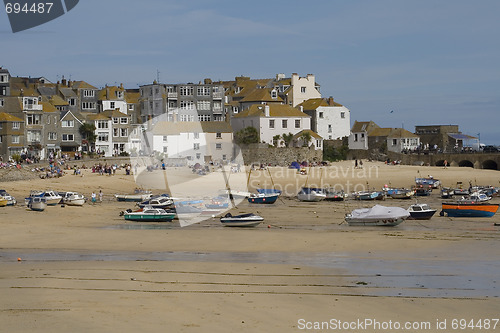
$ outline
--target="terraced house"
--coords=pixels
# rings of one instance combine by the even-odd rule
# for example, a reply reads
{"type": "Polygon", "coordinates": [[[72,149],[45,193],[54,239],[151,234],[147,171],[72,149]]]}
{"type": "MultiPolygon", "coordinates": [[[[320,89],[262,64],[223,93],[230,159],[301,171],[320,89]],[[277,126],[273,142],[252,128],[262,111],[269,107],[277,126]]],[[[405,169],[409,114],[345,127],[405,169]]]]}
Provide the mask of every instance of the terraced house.
{"type": "Polygon", "coordinates": [[[23,119],[14,116],[5,112],[0,112],[0,159],[3,161],[8,161],[10,157],[16,155],[21,155],[24,147],[24,123],[23,119]]]}

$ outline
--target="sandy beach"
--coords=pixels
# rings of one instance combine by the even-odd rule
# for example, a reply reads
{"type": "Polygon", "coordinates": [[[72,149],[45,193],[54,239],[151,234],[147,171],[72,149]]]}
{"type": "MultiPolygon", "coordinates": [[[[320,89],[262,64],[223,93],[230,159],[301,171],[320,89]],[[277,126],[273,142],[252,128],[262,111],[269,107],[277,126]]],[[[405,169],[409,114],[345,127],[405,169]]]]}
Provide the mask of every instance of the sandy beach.
{"type": "MultiPolygon", "coordinates": [[[[362,331],[375,332],[404,330],[397,325],[413,325],[410,331],[453,332],[460,328],[460,319],[483,325],[489,320],[491,332],[500,307],[499,264],[500,212],[491,218],[464,219],[435,216],[429,221],[409,220],[394,228],[351,227],[342,222],[345,214],[355,208],[372,206],[376,203],[354,201],[309,203],[297,201],[294,196],[301,186],[334,186],[347,192],[384,186],[409,187],[414,184],[414,178],[431,175],[447,186],[455,187],[457,183],[500,186],[500,172],[492,170],[385,165],[379,162],[364,162],[364,169],[354,169],[354,161],[344,161],[322,168],[310,168],[305,176],[285,167],[230,174],[229,183],[235,188],[249,184],[249,189],[275,186],[285,193],[274,205],[251,205],[246,200],[238,202],[232,213],[254,212],[265,218],[264,224],[252,229],[224,228],[216,217],[181,228],[178,222],[145,224],[124,221],[119,212],[133,207],[133,203],[117,202],[113,194],[132,192],[138,186],[160,193],[202,193],[208,189],[215,191],[224,189],[224,182],[204,181],[186,169],[171,168],[129,177],[121,169],[113,176],[100,176],[87,169],[77,176],[70,173],[61,178],[24,180],[0,183],[0,187],[16,197],[20,204],[13,207],[0,207],[0,292],[0,321],[4,332],[230,332],[362,331]],[[32,189],[81,192],[89,198],[92,191],[104,193],[104,202],[81,207],[53,206],[42,212],[28,211],[22,202],[32,189]]],[[[430,196],[418,200],[440,210],[442,200],[436,191],[430,196]]],[[[387,199],[379,204],[407,208],[413,201],[387,199]]],[[[212,175],[223,181],[223,174],[219,172],[212,175]]],[[[497,196],[491,202],[500,203],[497,196]]]]}

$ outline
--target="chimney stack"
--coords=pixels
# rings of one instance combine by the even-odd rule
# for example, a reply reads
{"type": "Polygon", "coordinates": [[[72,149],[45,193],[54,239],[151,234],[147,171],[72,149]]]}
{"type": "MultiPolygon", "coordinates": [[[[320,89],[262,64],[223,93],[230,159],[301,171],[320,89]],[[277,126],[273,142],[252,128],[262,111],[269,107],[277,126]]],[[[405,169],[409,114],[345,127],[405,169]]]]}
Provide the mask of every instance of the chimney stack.
{"type": "Polygon", "coordinates": [[[331,95],[328,99],[328,104],[329,106],[333,106],[334,104],[334,100],[332,96],[331,95]]]}

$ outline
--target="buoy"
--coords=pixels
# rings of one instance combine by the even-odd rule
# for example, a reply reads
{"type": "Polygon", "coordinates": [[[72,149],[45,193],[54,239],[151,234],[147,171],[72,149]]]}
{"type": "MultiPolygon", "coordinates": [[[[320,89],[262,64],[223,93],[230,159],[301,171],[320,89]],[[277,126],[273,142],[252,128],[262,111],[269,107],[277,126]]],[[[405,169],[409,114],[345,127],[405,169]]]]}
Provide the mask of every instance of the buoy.
{"type": "Polygon", "coordinates": [[[271,225],[268,225],[268,228],[271,228],[271,225]]]}
{"type": "Polygon", "coordinates": [[[17,261],[21,262],[19,261],[21,261],[23,260],[19,257],[18,256],[17,261]]]}

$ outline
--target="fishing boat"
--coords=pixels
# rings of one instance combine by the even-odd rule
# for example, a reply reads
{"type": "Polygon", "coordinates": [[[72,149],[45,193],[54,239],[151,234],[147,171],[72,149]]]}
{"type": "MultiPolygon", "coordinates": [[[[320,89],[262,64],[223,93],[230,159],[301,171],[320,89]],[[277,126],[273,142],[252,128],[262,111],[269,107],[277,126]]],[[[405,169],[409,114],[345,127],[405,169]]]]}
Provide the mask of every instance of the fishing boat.
{"type": "Polygon", "coordinates": [[[263,217],[256,215],[252,213],[242,214],[233,216],[231,213],[227,213],[225,216],[220,218],[220,222],[225,226],[230,227],[254,227],[260,224],[264,219],[263,217]]]}
{"type": "Polygon", "coordinates": [[[4,207],[7,206],[8,202],[8,200],[6,198],[0,197],[0,207],[4,207]]]}
{"type": "Polygon", "coordinates": [[[325,200],[330,201],[344,201],[347,196],[344,192],[343,190],[339,191],[337,191],[333,188],[325,188],[324,191],[326,195],[325,200]]]}
{"type": "Polygon", "coordinates": [[[457,186],[454,190],[454,195],[468,195],[470,194],[469,189],[463,188],[463,186],[462,182],[457,182],[457,186]]]}
{"type": "Polygon", "coordinates": [[[351,226],[395,226],[400,224],[408,218],[410,214],[406,209],[399,207],[389,207],[378,205],[376,205],[371,208],[362,208],[353,210],[350,214],[346,214],[345,221],[351,226]]]}
{"type": "Polygon", "coordinates": [[[401,188],[402,189],[393,189],[392,191],[388,191],[388,194],[391,198],[396,199],[411,199],[415,193],[413,190],[401,188]]]}
{"type": "Polygon", "coordinates": [[[455,203],[442,203],[442,210],[439,215],[443,216],[446,214],[450,217],[490,217],[494,216],[498,209],[499,204],[495,204],[471,201],[467,200],[461,200],[455,203]]]}
{"type": "Polygon", "coordinates": [[[85,197],[83,195],[76,192],[65,192],[63,196],[62,197],[62,201],[65,205],[72,206],[83,206],[86,201],[85,197]]]}
{"type": "Polygon", "coordinates": [[[208,209],[225,209],[229,207],[229,203],[227,202],[226,198],[222,197],[217,197],[212,199],[211,203],[207,204],[205,204],[205,207],[208,209]]]}
{"type": "Polygon", "coordinates": [[[125,220],[140,222],[168,222],[173,220],[176,216],[175,212],[168,212],[163,209],[159,208],[146,207],[136,211],[131,211],[127,210],[127,211],[123,213],[125,220]]]}
{"type": "Polygon", "coordinates": [[[134,193],[132,194],[116,194],[115,196],[117,200],[117,201],[134,202],[141,202],[149,199],[153,196],[152,195],[151,191],[148,191],[140,189],[135,189],[134,193]]]}
{"type": "Polygon", "coordinates": [[[485,194],[486,193],[478,192],[472,192],[467,198],[467,200],[479,202],[483,202],[491,200],[492,198],[485,194]]]}
{"type": "Polygon", "coordinates": [[[158,197],[153,197],[140,203],[138,203],[139,208],[143,208],[147,206],[154,208],[158,208],[165,209],[172,206],[174,202],[171,197],[163,196],[156,196],[158,197]]]}
{"type": "Polygon", "coordinates": [[[45,211],[43,210],[47,207],[47,203],[46,198],[42,197],[31,197],[29,200],[29,204],[28,202],[27,207],[34,211],[45,211]]]}
{"type": "Polygon", "coordinates": [[[322,189],[318,188],[302,187],[302,188],[297,195],[298,200],[300,201],[313,202],[317,202],[325,199],[326,195],[322,189]]]}
{"type": "Polygon", "coordinates": [[[279,195],[280,194],[274,193],[276,194],[270,193],[258,193],[256,194],[251,194],[249,198],[248,196],[248,202],[250,203],[263,204],[273,204],[278,199],[279,195]]]}
{"type": "Polygon", "coordinates": [[[409,220],[410,219],[425,220],[430,220],[437,210],[436,209],[432,209],[428,204],[421,204],[415,203],[417,204],[411,205],[408,209],[410,216],[409,220]]]}
{"type": "Polygon", "coordinates": [[[441,185],[440,180],[436,179],[435,179],[431,176],[430,176],[426,178],[415,178],[415,182],[417,186],[421,185],[425,186],[429,186],[432,188],[437,188],[441,185]]]}
{"type": "Polygon", "coordinates": [[[53,191],[37,191],[33,190],[30,192],[30,196],[26,199],[26,204],[28,204],[31,200],[31,198],[36,197],[42,197],[46,199],[46,205],[53,206],[58,204],[61,202],[62,198],[60,195],[53,191]]]}
{"type": "Polygon", "coordinates": [[[429,185],[419,185],[414,187],[413,186],[414,195],[417,196],[428,196],[430,195],[432,191],[432,187],[429,185]]]}
{"type": "Polygon", "coordinates": [[[0,189],[0,198],[7,199],[7,206],[10,206],[18,204],[15,198],[16,197],[11,196],[6,190],[0,189]]]}

